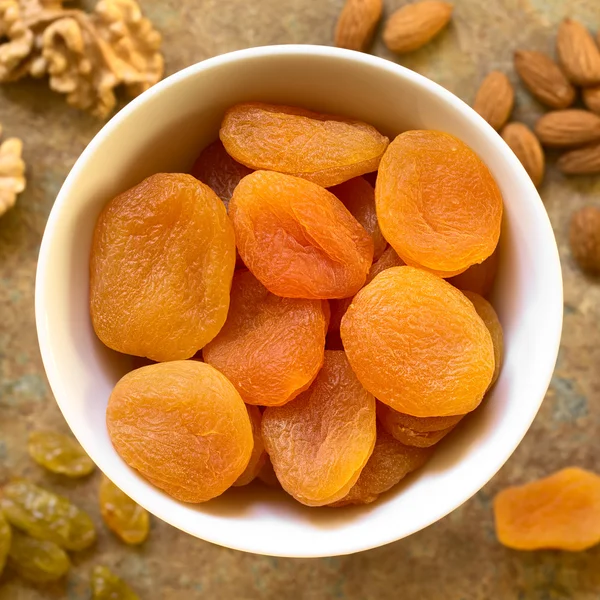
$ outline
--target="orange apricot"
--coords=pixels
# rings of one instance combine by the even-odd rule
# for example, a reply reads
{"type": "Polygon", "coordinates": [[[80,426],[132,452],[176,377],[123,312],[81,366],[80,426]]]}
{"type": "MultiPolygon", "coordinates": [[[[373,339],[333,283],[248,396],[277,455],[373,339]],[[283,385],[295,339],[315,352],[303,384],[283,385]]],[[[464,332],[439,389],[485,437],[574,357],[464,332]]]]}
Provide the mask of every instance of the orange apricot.
{"type": "Polygon", "coordinates": [[[251,456],[247,466],[244,471],[233,484],[234,488],[247,485],[256,478],[266,462],[267,456],[262,438],[261,428],[262,414],[257,406],[246,405],[252,429],[253,439],[253,447],[251,456]]]}
{"type": "Polygon", "coordinates": [[[462,273],[448,279],[448,282],[461,290],[474,292],[484,297],[488,297],[492,290],[497,273],[499,254],[497,248],[490,256],[481,263],[473,265],[462,273]]]}

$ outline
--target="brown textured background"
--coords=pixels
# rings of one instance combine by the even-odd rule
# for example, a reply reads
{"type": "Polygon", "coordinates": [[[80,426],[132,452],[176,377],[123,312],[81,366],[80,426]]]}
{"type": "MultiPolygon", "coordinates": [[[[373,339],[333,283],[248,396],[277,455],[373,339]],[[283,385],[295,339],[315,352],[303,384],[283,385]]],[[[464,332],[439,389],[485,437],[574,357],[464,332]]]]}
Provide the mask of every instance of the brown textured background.
{"type": "MultiPolygon", "coordinates": [[[[11,475],[25,475],[69,497],[93,515],[101,533],[95,550],[74,557],[74,568],[66,582],[45,588],[22,583],[8,572],[0,580],[0,600],[88,599],[88,573],[93,564],[104,563],[126,578],[144,599],[185,600],[200,598],[239,599],[320,599],[337,598],[374,600],[503,599],[547,600],[600,598],[600,547],[576,554],[554,552],[520,553],[503,548],[495,541],[490,499],[503,486],[537,477],[572,463],[600,470],[600,284],[577,271],[569,254],[566,234],[570,212],[587,203],[600,204],[600,176],[567,180],[550,167],[541,193],[554,227],[562,257],[565,282],[565,321],[562,347],[552,386],[530,433],[497,477],[470,501],[442,521],[405,540],[371,551],[347,557],[313,560],[276,559],[245,554],[217,547],[190,537],[154,519],[149,541],[138,550],[123,546],[101,526],[96,502],[97,474],[82,483],[70,484],[42,472],[26,455],[26,434],[35,428],[67,429],[46,382],[36,340],[33,303],[36,260],[44,225],[56,195],[72,164],[102,124],[65,106],[62,98],[47,91],[42,82],[22,82],[0,88],[0,119],[6,134],[23,138],[28,169],[28,187],[15,208],[0,219],[0,481],[11,475]]],[[[394,57],[377,40],[372,51],[424,74],[471,103],[477,84],[490,69],[503,69],[516,84],[511,57],[516,47],[552,51],[557,23],[566,15],[578,18],[596,31],[600,25],[599,0],[455,0],[455,15],[451,27],[429,46],[407,57],[394,57]]],[[[290,43],[332,44],[335,22],[344,0],[142,0],[142,7],[163,34],[168,73],[217,54],[251,46],[290,43]]],[[[532,125],[542,109],[523,90],[519,90],[515,117],[532,125]]],[[[386,14],[406,3],[402,0],[385,0],[386,14]]]]}

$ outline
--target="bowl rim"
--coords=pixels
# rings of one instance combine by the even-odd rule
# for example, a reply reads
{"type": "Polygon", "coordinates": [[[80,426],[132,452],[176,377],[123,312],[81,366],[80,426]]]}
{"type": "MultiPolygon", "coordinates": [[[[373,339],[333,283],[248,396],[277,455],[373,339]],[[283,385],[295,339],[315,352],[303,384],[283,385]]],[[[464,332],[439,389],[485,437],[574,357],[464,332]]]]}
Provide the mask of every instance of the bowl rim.
{"type": "MultiPolygon", "coordinates": [[[[392,72],[396,76],[432,94],[473,120],[481,128],[487,129],[488,142],[501,151],[512,170],[526,177],[531,187],[526,200],[534,200],[539,226],[545,241],[545,252],[552,260],[551,267],[553,291],[548,300],[555,318],[549,323],[546,338],[549,342],[549,352],[547,364],[540,374],[535,390],[538,400],[528,408],[528,412],[520,422],[520,429],[497,455],[494,463],[477,473],[465,484],[465,492],[459,501],[431,513],[407,527],[399,534],[394,527],[380,529],[377,533],[340,543],[333,549],[291,553],[283,548],[281,552],[259,539],[248,539],[212,528],[211,532],[196,532],[185,520],[176,518],[175,511],[166,511],[156,507],[142,495],[134,493],[136,502],[163,521],[193,536],[232,549],[264,555],[305,558],[344,555],[379,547],[409,536],[434,523],[455,510],[478,492],[499,470],[513,453],[529,429],[545,397],[557,360],[562,329],[563,311],[563,284],[558,249],[549,218],[539,195],[519,161],[499,135],[468,105],[445,88],[422,75],[386,59],[363,53],[327,46],[295,44],[257,47],[234,51],[204,60],[187,67],[167,77],[126,105],[101,128],[75,162],[60,190],[47,220],[39,252],[35,284],[35,315],[38,340],[44,368],[54,397],[70,429],[87,452],[86,441],[78,435],[75,420],[70,409],[68,389],[61,379],[53,358],[53,349],[44,322],[47,291],[52,284],[48,277],[49,250],[59,239],[56,232],[63,208],[72,194],[72,185],[84,169],[88,160],[103,143],[105,138],[117,129],[141,106],[155,96],[204,70],[245,59],[274,56],[334,58],[392,72]]],[[[131,488],[125,475],[111,473],[111,479],[129,495],[131,488]]],[[[101,471],[105,472],[102,454],[93,452],[89,455],[101,471]]]]}

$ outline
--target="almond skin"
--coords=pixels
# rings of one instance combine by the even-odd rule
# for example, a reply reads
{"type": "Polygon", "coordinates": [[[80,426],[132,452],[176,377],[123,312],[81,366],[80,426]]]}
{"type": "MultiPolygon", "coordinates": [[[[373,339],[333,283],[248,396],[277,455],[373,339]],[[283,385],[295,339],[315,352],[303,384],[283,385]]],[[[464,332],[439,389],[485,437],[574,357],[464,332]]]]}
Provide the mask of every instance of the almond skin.
{"type": "Polygon", "coordinates": [[[452,13],[453,5],[439,0],[426,0],[404,6],[391,15],[387,22],[383,35],[384,42],[389,49],[398,53],[405,53],[413,51],[423,46],[436,36],[450,21],[452,13]]]}
{"type": "Polygon", "coordinates": [[[592,206],[587,206],[575,212],[571,219],[569,236],[572,254],[574,258],[582,269],[587,272],[595,274],[600,274],[600,208],[592,206]]]}
{"type": "Polygon", "coordinates": [[[564,109],[568,107],[575,101],[576,91],[558,65],[547,55],[541,52],[517,50],[514,55],[514,67],[523,82],[528,89],[540,102],[554,109],[564,109]]]}
{"type": "Polygon", "coordinates": [[[381,17],[382,11],[382,0],[347,0],[338,20],[335,35],[335,46],[358,51],[364,51],[369,45],[372,39],[376,27],[381,17]]]}
{"type": "Polygon", "coordinates": [[[577,21],[567,18],[560,25],[557,36],[557,51],[560,64],[570,80],[577,85],[590,86],[600,83],[600,51],[588,29],[577,21]]]}
{"type": "Polygon", "coordinates": [[[589,110],[597,114],[600,114],[600,85],[595,87],[585,88],[582,93],[584,103],[589,110]]]}
{"type": "Polygon", "coordinates": [[[537,122],[535,128],[535,133],[543,145],[553,147],[565,147],[581,145],[598,140],[600,140],[600,116],[585,110],[575,109],[567,109],[560,111],[551,111],[542,116],[537,122]]]}
{"type": "Polygon", "coordinates": [[[535,186],[539,187],[543,179],[545,170],[545,156],[541,145],[538,139],[528,126],[519,122],[512,122],[505,126],[501,133],[501,136],[518,158],[529,175],[535,186]]]}
{"type": "Polygon", "coordinates": [[[564,153],[557,161],[557,166],[559,170],[566,174],[595,174],[600,173],[600,143],[590,145],[564,153]]]}
{"type": "Polygon", "coordinates": [[[512,111],[514,104],[514,89],[508,78],[504,73],[497,71],[491,71],[483,81],[476,95],[473,107],[494,129],[499,130],[503,127],[508,120],[512,111]]]}

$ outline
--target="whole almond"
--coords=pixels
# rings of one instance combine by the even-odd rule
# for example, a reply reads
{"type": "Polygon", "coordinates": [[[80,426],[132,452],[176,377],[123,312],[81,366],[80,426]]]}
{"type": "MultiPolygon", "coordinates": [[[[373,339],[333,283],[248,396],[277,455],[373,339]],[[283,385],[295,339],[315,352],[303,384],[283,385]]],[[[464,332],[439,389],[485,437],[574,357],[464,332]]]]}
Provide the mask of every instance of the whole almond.
{"type": "Polygon", "coordinates": [[[376,27],[381,17],[382,11],[382,0],[347,0],[338,20],[335,35],[335,46],[360,51],[364,51],[369,45],[376,27]]]}
{"type": "Polygon", "coordinates": [[[387,22],[383,35],[384,42],[389,49],[398,53],[404,53],[413,51],[423,46],[438,34],[450,21],[453,5],[447,2],[436,0],[426,0],[404,6],[391,15],[387,22]]]}
{"type": "Polygon", "coordinates": [[[575,101],[576,91],[560,68],[549,56],[541,52],[517,50],[514,55],[514,65],[518,74],[529,91],[542,103],[552,108],[559,109],[567,108],[575,101]]]}
{"type": "Polygon", "coordinates": [[[584,103],[588,109],[595,113],[600,114],[600,86],[595,86],[597,87],[584,88],[582,94],[584,103]]]}
{"type": "Polygon", "coordinates": [[[569,237],[572,254],[575,259],[581,268],[589,273],[600,274],[600,208],[593,206],[587,206],[575,212],[572,217],[570,225],[569,237]]]}
{"type": "Polygon", "coordinates": [[[552,147],[567,147],[580,145],[595,141],[600,139],[600,116],[585,110],[577,109],[568,109],[548,112],[537,121],[535,128],[535,132],[542,144],[552,147]]]}
{"type": "Polygon", "coordinates": [[[600,83],[600,51],[588,29],[577,21],[567,18],[560,25],[557,36],[557,51],[560,64],[571,81],[577,85],[588,86],[600,83]]]}
{"type": "Polygon", "coordinates": [[[513,122],[506,125],[502,131],[501,136],[518,158],[529,175],[535,186],[539,187],[543,179],[545,168],[545,156],[541,145],[538,139],[528,126],[519,122],[513,122]]]}
{"type": "Polygon", "coordinates": [[[600,143],[597,143],[564,153],[557,161],[557,166],[564,174],[595,174],[600,173],[600,143]]]}
{"type": "Polygon", "coordinates": [[[512,111],[514,104],[514,89],[508,78],[504,73],[497,71],[492,71],[486,77],[481,84],[474,101],[473,108],[493,127],[497,130],[501,129],[508,120],[512,111]]]}

